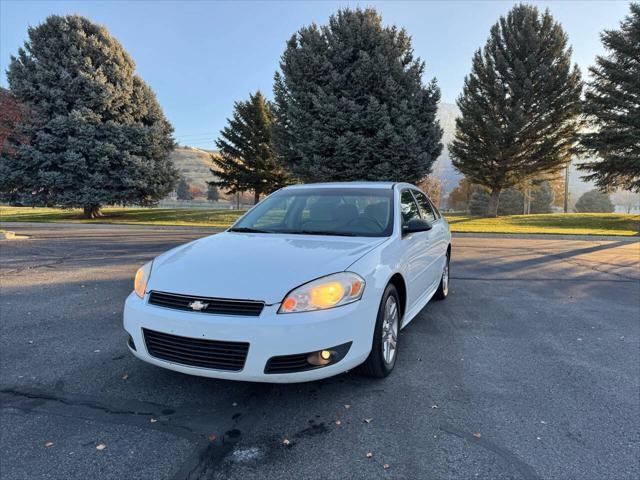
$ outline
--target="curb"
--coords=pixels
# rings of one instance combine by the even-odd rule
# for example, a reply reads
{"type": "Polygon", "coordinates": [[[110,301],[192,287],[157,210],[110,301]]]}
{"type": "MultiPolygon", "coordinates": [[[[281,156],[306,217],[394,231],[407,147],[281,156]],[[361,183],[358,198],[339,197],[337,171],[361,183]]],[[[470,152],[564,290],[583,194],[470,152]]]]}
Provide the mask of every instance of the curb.
{"type": "MultiPolygon", "coordinates": [[[[83,229],[111,228],[116,229],[137,229],[185,231],[199,231],[207,233],[218,233],[227,229],[220,227],[174,225],[123,224],[101,223],[72,223],[50,222],[0,222],[0,228],[33,228],[66,229],[70,228],[83,229]]],[[[497,233],[452,232],[453,238],[485,238],[518,239],[561,240],[586,241],[620,241],[632,243],[640,241],[640,236],[608,235],[553,234],[497,233]]]]}
{"type": "Polygon", "coordinates": [[[23,235],[16,235],[15,232],[11,231],[0,231],[0,241],[7,240],[20,240],[27,239],[30,237],[23,235]]]}

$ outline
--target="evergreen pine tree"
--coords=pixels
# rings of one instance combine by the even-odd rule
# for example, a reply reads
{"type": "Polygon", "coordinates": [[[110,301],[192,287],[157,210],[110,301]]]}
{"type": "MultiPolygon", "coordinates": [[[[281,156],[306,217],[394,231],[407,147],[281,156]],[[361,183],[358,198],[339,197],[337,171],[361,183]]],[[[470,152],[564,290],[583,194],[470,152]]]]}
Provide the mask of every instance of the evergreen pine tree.
{"type": "Polygon", "coordinates": [[[616,209],[610,199],[609,195],[601,191],[595,189],[584,193],[578,200],[575,205],[575,210],[580,213],[610,213],[616,209]]]}
{"type": "Polygon", "coordinates": [[[214,185],[208,184],[207,193],[207,200],[211,202],[215,202],[219,200],[220,196],[218,188],[214,185]]]}
{"type": "Polygon", "coordinates": [[[631,3],[631,14],[622,22],[619,30],[605,31],[601,37],[605,48],[609,52],[609,56],[598,56],[596,61],[597,65],[590,68],[592,79],[586,91],[584,110],[592,127],[581,136],[581,144],[586,152],[599,158],[582,164],[577,168],[590,173],[583,178],[596,182],[597,187],[611,189],[619,187],[640,192],[640,3],[631,3]]]}
{"type": "Polygon", "coordinates": [[[487,215],[496,216],[501,191],[549,172],[554,172],[569,161],[577,130],[581,87],[580,74],[576,66],[571,68],[571,50],[567,45],[567,38],[561,27],[546,10],[542,15],[535,6],[522,4],[516,6],[493,26],[484,49],[477,51],[473,57],[471,73],[466,77],[463,92],[457,102],[462,114],[456,121],[456,134],[450,148],[454,166],[473,182],[486,186],[491,192],[487,215]]]}
{"type": "Polygon", "coordinates": [[[192,200],[193,196],[190,190],[189,185],[185,179],[181,178],[178,183],[177,188],[176,195],[178,200],[192,200]]]}
{"type": "Polygon", "coordinates": [[[472,192],[469,203],[469,211],[471,215],[478,216],[482,216],[486,215],[488,207],[489,201],[489,196],[485,188],[481,186],[477,185],[472,185],[472,192]]]}
{"type": "Polygon", "coordinates": [[[441,152],[442,131],[435,117],[440,92],[434,80],[426,86],[422,82],[425,66],[423,61],[414,57],[410,38],[404,30],[393,27],[384,27],[375,9],[345,9],[330,17],[328,25],[303,27],[289,40],[280,62],[281,71],[276,73],[274,91],[278,122],[275,132],[276,145],[285,165],[302,181],[399,180],[417,183],[431,172],[432,164],[441,152]]]}
{"type": "Polygon", "coordinates": [[[30,110],[29,122],[19,126],[26,142],[16,146],[15,155],[2,154],[0,162],[0,192],[20,192],[30,203],[70,207],[83,207],[88,218],[100,215],[100,206],[108,203],[146,205],[155,203],[173,189],[177,174],[168,155],[173,148],[172,128],[165,118],[153,92],[134,72],[135,64],[117,40],[110,36],[106,29],[78,15],[67,16],[50,16],[41,25],[29,29],[27,42],[11,60],[7,74],[11,92],[30,110]]]}
{"type": "Polygon", "coordinates": [[[555,199],[555,193],[551,184],[549,181],[543,181],[533,189],[530,208],[530,213],[535,214],[551,213],[553,203],[555,199]]]}
{"type": "Polygon", "coordinates": [[[498,215],[521,215],[524,211],[524,196],[521,191],[514,187],[510,187],[501,193],[498,209],[498,215]]]}
{"type": "Polygon", "coordinates": [[[223,188],[230,194],[247,190],[253,190],[255,203],[257,203],[261,194],[269,193],[287,184],[288,176],[281,165],[272,143],[272,131],[275,118],[270,104],[258,90],[248,101],[235,102],[232,118],[228,119],[228,124],[221,132],[216,144],[220,154],[211,156],[215,167],[211,172],[219,179],[208,183],[223,188]]]}

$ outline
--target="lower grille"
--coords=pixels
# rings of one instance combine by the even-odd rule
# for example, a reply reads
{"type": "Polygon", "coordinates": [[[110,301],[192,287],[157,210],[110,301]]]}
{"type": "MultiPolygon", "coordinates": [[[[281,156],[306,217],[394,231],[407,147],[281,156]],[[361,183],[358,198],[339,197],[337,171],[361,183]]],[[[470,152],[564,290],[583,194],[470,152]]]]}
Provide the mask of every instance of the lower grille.
{"type": "Polygon", "coordinates": [[[308,370],[319,367],[312,365],[307,361],[308,353],[303,354],[297,354],[284,356],[272,357],[267,363],[265,369],[265,373],[269,374],[284,373],[290,373],[308,370]]]}
{"type": "Polygon", "coordinates": [[[243,342],[231,342],[200,339],[179,336],[143,329],[144,340],[147,350],[152,357],[184,365],[219,370],[238,371],[243,370],[249,347],[249,343],[243,342]]]}
{"type": "Polygon", "coordinates": [[[226,299],[201,297],[152,291],[148,299],[149,304],[173,309],[189,311],[195,311],[212,314],[251,316],[259,316],[264,308],[264,301],[226,299]],[[195,302],[201,308],[195,309],[192,306],[195,302]]]}
{"type": "Polygon", "coordinates": [[[271,357],[266,363],[264,371],[265,374],[273,374],[292,373],[306,371],[325,367],[339,362],[348,352],[353,342],[348,342],[343,344],[325,349],[331,352],[330,362],[323,365],[317,365],[309,362],[309,356],[320,353],[320,351],[271,357]]]}

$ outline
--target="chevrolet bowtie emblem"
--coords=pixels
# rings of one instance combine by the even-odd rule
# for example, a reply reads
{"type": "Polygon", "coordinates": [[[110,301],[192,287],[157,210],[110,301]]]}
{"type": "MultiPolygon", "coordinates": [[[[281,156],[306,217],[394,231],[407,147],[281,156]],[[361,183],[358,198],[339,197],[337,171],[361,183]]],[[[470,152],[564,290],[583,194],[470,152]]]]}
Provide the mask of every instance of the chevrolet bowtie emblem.
{"type": "Polygon", "coordinates": [[[207,308],[209,304],[208,303],[204,303],[198,300],[192,302],[188,305],[192,310],[197,311],[201,311],[207,308]]]}

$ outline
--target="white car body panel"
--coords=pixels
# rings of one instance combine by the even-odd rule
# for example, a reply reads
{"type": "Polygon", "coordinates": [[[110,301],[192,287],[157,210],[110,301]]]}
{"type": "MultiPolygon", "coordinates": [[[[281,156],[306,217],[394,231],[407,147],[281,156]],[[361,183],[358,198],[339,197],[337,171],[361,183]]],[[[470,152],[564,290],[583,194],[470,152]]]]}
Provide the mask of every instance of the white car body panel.
{"type": "MultiPolygon", "coordinates": [[[[189,374],[225,379],[266,382],[300,382],[329,377],[353,368],[365,361],[371,350],[376,317],[384,289],[394,275],[400,275],[406,286],[407,298],[401,327],[405,327],[424,307],[437,290],[452,237],[444,217],[433,223],[432,230],[401,235],[400,191],[414,186],[408,184],[374,183],[308,185],[312,188],[394,188],[394,232],[388,237],[353,237],[225,232],[195,241],[166,252],[155,259],[144,300],[133,293],[125,301],[124,326],[137,347],[132,353],[148,363],[189,374]],[[250,343],[244,367],[239,371],[225,371],[183,365],[153,357],[146,351],[142,328],[190,338],[250,343]],[[280,303],[291,290],[314,279],[342,271],[357,273],[366,281],[362,299],[350,304],[319,311],[279,314],[280,303]],[[146,303],[151,291],[215,298],[259,300],[266,304],[260,316],[248,317],[176,310],[146,303]],[[271,357],[304,353],[330,348],[352,341],[347,353],[338,363],[311,370],[283,374],[265,373],[265,365],[271,357]]],[[[287,187],[298,190],[307,186],[287,187]]]]}
{"type": "Polygon", "coordinates": [[[152,273],[147,289],[158,291],[199,296],[263,301],[267,304],[279,303],[289,290],[316,278],[345,270],[352,263],[386,239],[378,237],[326,237],[307,235],[270,235],[250,233],[222,232],[187,244],[163,254],[154,261],[152,273]],[[283,286],[291,286],[288,291],[282,292],[283,286]],[[154,271],[161,271],[163,275],[154,275],[154,271]]]}

